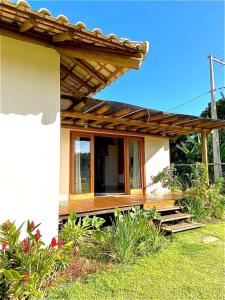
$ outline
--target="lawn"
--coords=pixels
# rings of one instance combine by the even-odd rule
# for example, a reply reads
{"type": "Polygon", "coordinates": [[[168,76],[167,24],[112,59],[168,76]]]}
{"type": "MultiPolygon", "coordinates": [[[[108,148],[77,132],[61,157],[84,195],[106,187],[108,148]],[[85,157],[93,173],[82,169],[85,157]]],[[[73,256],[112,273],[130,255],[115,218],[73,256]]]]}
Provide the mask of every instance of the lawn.
{"type": "Polygon", "coordinates": [[[86,280],[79,280],[70,285],[66,285],[55,290],[47,299],[77,299],[100,299],[155,299],[169,299],[184,300],[191,299],[216,299],[214,300],[224,299],[224,279],[223,275],[224,263],[224,222],[215,224],[211,224],[199,229],[174,235],[173,241],[167,248],[162,250],[157,255],[149,255],[139,259],[134,264],[125,266],[117,265],[109,271],[100,272],[94,275],[90,275],[86,280]],[[213,236],[219,238],[215,241],[210,243],[204,243],[202,239],[207,236],[213,236]]]}

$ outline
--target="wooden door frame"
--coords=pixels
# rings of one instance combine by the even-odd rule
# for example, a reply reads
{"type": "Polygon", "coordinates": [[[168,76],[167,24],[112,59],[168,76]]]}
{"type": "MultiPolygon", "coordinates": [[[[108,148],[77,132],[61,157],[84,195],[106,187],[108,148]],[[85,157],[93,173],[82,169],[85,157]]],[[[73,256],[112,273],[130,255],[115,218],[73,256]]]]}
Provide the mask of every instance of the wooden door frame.
{"type": "Polygon", "coordinates": [[[125,194],[131,194],[133,193],[130,188],[129,165],[129,141],[134,140],[139,141],[140,145],[139,157],[141,174],[141,188],[138,193],[143,193],[144,195],[146,190],[145,181],[145,175],[144,152],[144,137],[129,136],[125,134],[123,135],[119,134],[119,136],[115,131],[115,134],[109,133],[92,132],[88,131],[87,132],[83,131],[70,130],[70,158],[69,177],[70,175],[69,182],[69,186],[70,198],[87,198],[94,197],[95,193],[95,182],[94,178],[95,174],[94,139],[97,136],[117,138],[123,138],[124,144],[124,172],[125,194]],[[75,171],[74,164],[74,140],[76,136],[83,137],[90,137],[90,148],[91,160],[90,169],[91,167],[90,174],[90,193],[87,194],[83,193],[75,193],[74,186],[75,171]]]}

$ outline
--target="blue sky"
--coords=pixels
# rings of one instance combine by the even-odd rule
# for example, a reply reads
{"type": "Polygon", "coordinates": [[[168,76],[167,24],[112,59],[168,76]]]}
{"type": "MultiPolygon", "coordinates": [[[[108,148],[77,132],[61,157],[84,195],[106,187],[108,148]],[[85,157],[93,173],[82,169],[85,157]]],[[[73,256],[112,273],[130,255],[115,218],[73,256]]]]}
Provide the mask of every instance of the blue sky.
{"type": "MultiPolygon", "coordinates": [[[[100,28],[106,35],[113,32],[120,37],[125,37],[133,40],[150,41],[150,48],[147,58],[139,71],[134,70],[130,71],[106,89],[96,95],[97,98],[120,101],[166,111],[184,102],[209,90],[209,70],[207,56],[211,53],[219,59],[224,59],[224,2],[211,1],[175,1],[171,2],[167,1],[146,1],[142,2],[130,1],[98,1],[29,1],[33,9],[38,9],[42,7],[49,9],[53,16],[65,14],[73,24],[79,21],[84,22],[89,29],[100,28]]],[[[176,112],[199,115],[210,100],[210,94],[171,112],[176,112]]],[[[215,70],[216,87],[224,87],[224,68],[216,63],[215,70]]],[[[220,97],[219,91],[216,97],[220,97]]]]}

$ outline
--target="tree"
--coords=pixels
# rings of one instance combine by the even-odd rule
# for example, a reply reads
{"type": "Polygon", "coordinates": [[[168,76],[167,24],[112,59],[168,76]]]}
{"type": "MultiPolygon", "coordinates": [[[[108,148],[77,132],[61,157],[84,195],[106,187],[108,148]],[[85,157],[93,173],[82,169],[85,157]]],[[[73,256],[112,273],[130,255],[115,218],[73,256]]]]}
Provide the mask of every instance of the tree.
{"type": "MultiPolygon", "coordinates": [[[[199,137],[197,134],[187,136],[187,135],[178,136],[176,140],[170,142],[171,156],[171,162],[176,164],[183,163],[193,163],[201,160],[200,142],[199,137]]],[[[222,99],[217,101],[217,109],[218,119],[225,120],[225,98],[222,93],[222,99]]],[[[220,143],[221,155],[221,161],[225,163],[225,129],[220,129],[219,132],[220,143]]],[[[213,162],[212,141],[211,135],[209,135],[208,142],[208,152],[209,162],[213,162]]],[[[202,117],[206,117],[211,118],[211,103],[209,103],[207,107],[201,114],[202,117]]]]}

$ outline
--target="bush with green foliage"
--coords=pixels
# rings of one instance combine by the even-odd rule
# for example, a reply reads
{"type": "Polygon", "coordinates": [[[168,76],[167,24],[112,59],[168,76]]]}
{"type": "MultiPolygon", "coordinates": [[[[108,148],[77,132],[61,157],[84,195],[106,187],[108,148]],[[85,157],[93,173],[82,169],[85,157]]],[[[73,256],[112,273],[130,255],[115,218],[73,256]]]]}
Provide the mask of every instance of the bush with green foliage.
{"type": "Polygon", "coordinates": [[[163,241],[163,236],[160,231],[160,230],[152,221],[152,219],[160,218],[158,214],[155,209],[151,211],[144,211],[140,209],[135,208],[131,209],[133,210],[126,213],[122,213],[117,209],[115,212],[115,220],[112,225],[112,226],[108,228],[109,243],[109,250],[108,254],[114,262],[126,263],[133,260],[135,256],[142,254],[142,255],[150,251],[154,252],[158,250],[162,247],[163,241]]]}
{"type": "Polygon", "coordinates": [[[94,233],[93,229],[98,231],[100,228],[105,222],[104,218],[94,216],[92,218],[87,216],[83,218],[78,218],[75,212],[71,213],[67,221],[63,226],[59,234],[59,238],[63,240],[65,242],[69,241],[73,241],[75,246],[81,244],[87,239],[94,233]]]}
{"type": "Polygon", "coordinates": [[[178,191],[182,189],[183,188],[181,180],[176,174],[176,169],[173,163],[171,165],[165,168],[155,176],[153,178],[153,182],[154,184],[159,183],[161,183],[162,187],[167,188],[172,191],[178,191]]]}
{"type": "Polygon", "coordinates": [[[224,178],[218,178],[214,184],[209,185],[208,180],[208,174],[207,167],[201,163],[197,163],[193,173],[192,187],[186,190],[184,194],[184,199],[180,200],[180,204],[184,207],[185,210],[192,214],[193,219],[198,220],[209,220],[213,218],[218,218],[216,219],[222,218],[224,214],[225,202],[225,197],[222,193],[224,186],[224,178]]]}
{"type": "Polygon", "coordinates": [[[15,224],[9,221],[8,221],[0,226],[0,241],[1,245],[0,256],[0,299],[35,299],[44,295],[47,290],[60,278],[56,277],[58,270],[58,262],[64,260],[71,248],[71,242],[64,244],[61,240],[57,240],[54,236],[50,245],[46,247],[42,240],[40,231],[38,228],[39,225],[35,225],[33,221],[31,222],[28,221],[26,230],[27,236],[21,241],[21,231],[23,224],[17,228],[15,224]]]}

